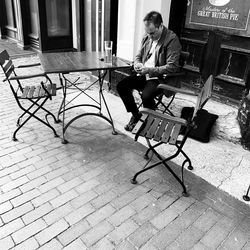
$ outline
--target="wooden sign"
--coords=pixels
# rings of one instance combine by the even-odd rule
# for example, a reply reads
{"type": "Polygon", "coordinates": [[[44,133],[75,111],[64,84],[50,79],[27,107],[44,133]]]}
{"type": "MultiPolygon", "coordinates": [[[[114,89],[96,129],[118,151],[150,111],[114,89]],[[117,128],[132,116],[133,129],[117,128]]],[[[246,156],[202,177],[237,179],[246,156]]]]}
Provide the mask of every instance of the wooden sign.
{"type": "Polygon", "coordinates": [[[250,25],[249,21],[250,7],[250,0],[188,0],[187,8],[186,25],[184,25],[188,28],[201,29],[219,29],[231,34],[235,34],[245,36],[250,36],[250,25]]]}

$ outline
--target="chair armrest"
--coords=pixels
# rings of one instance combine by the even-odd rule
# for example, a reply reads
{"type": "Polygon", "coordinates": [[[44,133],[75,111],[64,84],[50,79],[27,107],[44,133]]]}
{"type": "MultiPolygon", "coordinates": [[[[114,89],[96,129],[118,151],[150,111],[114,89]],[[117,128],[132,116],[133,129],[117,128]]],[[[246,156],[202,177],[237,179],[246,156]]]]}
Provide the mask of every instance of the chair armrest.
{"type": "Polygon", "coordinates": [[[183,125],[187,125],[187,121],[185,119],[177,117],[172,116],[165,114],[163,114],[153,110],[145,108],[144,108],[139,111],[143,114],[146,114],[154,117],[155,118],[159,118],[166,121],[171,122],[177,123],[183,125]]]}
{"type": "Polygon", "coordinates": [[[27,75],[17,76],[13,76],[7,79],[10,80],[20,80],[32,78],[41,77],[46,77],[46,74],[44,73],[39,73],[41,74],[27,75]]]}
{"type": "Polygon", "coordinates": [[[14,68],[21,68],[32,67],[39,66],[42,64],[38,63],[33,64],[21,65],[20,65],[14,68]]]}
{"type": "Polygon", "coordinates": [[[190,90],[179,88],[175,88],[177,87],[170,86],[166,84],[159,84],[157,87],[157,88],[165,90],[167,90],[178,93],[191,95],[196,96],[198,96],[198,92],[197,92],[190,90]]]}

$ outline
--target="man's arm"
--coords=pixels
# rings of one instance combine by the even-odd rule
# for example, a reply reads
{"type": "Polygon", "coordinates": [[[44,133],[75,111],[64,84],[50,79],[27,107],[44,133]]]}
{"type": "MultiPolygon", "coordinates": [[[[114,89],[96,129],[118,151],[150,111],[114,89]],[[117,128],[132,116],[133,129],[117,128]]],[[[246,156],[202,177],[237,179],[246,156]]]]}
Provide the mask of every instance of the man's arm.
{"type": "Polygon", "coordinates": [[[142,58],[143,48],[145,43],[148,38],[147,35],[144,35],[144,37],[142,39],[140,48],[135,57],[134,64],[135,68],[138,63],[139,65],[142,64],[142,58]]]}
{"type": "Polygon", "coordinates": [[[160,62],[158,62],[162,65],[151,68],[147,68],[146,70],[150,77],[163,75],[164,74],[175,72],[177,72],[180,70],[179,61],[179,60],[181,49],[182,48],[179,40],[177,36],[174,33],[173,37],[165,47],[163,44],[165,52],[164,50],[164,52],[165,58],[159,58],[160,62]]]}

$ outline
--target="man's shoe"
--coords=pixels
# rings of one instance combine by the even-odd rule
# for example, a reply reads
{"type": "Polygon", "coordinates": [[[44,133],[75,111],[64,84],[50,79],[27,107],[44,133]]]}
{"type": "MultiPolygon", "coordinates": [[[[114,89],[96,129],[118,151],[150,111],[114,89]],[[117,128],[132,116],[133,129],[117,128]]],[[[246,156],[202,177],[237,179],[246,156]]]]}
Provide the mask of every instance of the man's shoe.
{"type": "Polygon", "coordinates": [[[125,130],[131,132],[137,123],[140,119],[141,118],[141,114],[139,114],[139,115],[135,117],[136,116],[132,116],[129,122],[124,128],[125,130]]]}

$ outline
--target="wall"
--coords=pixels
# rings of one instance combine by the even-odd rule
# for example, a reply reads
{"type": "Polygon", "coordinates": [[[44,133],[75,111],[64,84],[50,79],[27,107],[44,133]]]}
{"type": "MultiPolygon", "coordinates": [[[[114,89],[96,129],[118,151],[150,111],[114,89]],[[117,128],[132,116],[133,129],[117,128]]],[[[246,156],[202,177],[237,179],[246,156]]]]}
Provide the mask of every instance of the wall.
{"type": "Polygon", "coordinates": [[[153,0],[155,1],[149,0],[119,0],[118,23],[118,27],[117,50],[117,56],[127,60],[132,61],[134,57],[140,46],[140,42],[144,32],[143,17],[149,12],[153,10],[158,11],[162,14],[164,24],[168,27],[169,16],[171,0],[153,0]]]}

